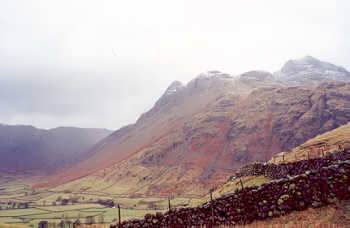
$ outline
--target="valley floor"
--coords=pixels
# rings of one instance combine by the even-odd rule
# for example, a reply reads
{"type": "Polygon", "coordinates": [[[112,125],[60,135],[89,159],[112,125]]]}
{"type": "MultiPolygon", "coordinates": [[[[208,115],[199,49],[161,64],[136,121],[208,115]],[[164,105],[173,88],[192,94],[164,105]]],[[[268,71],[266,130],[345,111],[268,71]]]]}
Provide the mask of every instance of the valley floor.
{"type": "MultiPolygon", "coordinates": [[[[87,223],[92,221],[95,223],[105,223],[107,228],[113,221],[118,220],[118,209],[114,207],[104,206],[97,202],[100,200],[106,200],[112,198],[114,202],[118,202],[121,206],[121,220],[127,220],[133,218],[140,218],[149,213],[161,212],[168,209],[168,198],[147,197],[131,198],[114,196],[100,192],[80,192],[58,191],[54,189],[45,189],[35,190],[31,187],[31,183],[35,183],[35,180],[17,176],[2,175],[0,178],[0,227],[37,227],[40,221],[46,221],[57,224],[63,221],[67,221],[74,222],[78,220],[82,223],[87,223]],[[75,200],[74,204],[70,200],[75,200]],[[65,199],[69,202],[64,203],[65,199]]],[[[171,200],[172,207],[185,206],[194,206],[206,201],[206,199],[175,198],[171,200]]]]}

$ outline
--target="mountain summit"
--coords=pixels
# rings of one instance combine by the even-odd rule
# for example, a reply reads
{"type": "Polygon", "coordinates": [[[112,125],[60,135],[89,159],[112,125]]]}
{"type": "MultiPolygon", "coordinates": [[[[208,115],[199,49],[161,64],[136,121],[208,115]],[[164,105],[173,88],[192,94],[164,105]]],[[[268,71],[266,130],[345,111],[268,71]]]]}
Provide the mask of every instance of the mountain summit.
{"type": "Polygon", "coordinates": [[[175,81],[171,83],[165,92],[164,95],[171,95],[177,92],[183,88],[185,86],[179,81],[175,81]]]}
{"type": "Polygon", "coordinates": [[[316,83],[320,81],[326,81],[333,80],[350,82],[350,73],[344,68],[327,62],[321,61],[311,56],[306,56],[300,59],[290,60],[286,62],[279,72],[275,73],[276,78],[281,81],[293,85],[297,85],[301,83],[316,83]]]}

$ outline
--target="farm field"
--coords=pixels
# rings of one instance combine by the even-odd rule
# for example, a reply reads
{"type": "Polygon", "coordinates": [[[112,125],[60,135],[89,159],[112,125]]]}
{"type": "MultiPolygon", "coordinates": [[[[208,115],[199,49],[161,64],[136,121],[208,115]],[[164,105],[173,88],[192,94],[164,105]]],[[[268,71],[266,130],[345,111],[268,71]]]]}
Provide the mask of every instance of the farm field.
{"type": "MultiPolygon", "coordinates": [[[[78,192],[64,191],[53,189],[45,189],[35,190],[31,187],[32,179],[27,179],[19,177],[1,176],[0,181],[0,227],[30,227],[36,227],[40,221],[46,221],[57,224],[63,221],[67,221],[74,222],[78,220],[82,223],[90,223],[109,224],[118,219],[118,208],[104,205],[98,202],[101,201],[111,200],[121,206],[121,219],[123,220],[142,217],[146,214],[167,210],[168,206],[168,198],[145,197],[131,198],[123,197],[102,192],[89,192],[85,191],[78,192]]],[[[187,206],[194,206],[203,202],[203,199],[175,198],[171,200],[172,207],[187,206]]]]}
{"type": "MultiPolygon", "coordinates": [[[[35,190],[30,186],[33,180],[29,179],[16,178],[9,176],[2,176],[0,182],[0,227],[5,226],[1,224],[14,225],[29,227],[36,227],[40,221],[46,221],[57,224],[63,221],[74,222],[78,220],[82,223],[88,223],[109,224],[118,220],[118,208],[104,205],[98,202],[101,201],[111,200],[121,206],[121,219],[123,220],[142,217],[148,213],[165,212],[168,208],[168,198],[146,197],[126,197],[122,195],[114,194],[110,194],[105,192],[73,191],[69,191],[61,189],[45,189],[35,190]]],[[[171,198],[171,207],[178,207],[197,206],[208,201],[211,197],[207,195],[201,198],[193,198],[175,197],[171,198]]],[[[240,181],[236,180],[227,183],[216,190],[213,195],[215,198],[227,193],[231,192],[240,187],[240,181]]],[[[243,179],[244,186],[251,186],[258,185],[270,181],[262,177],[248,177],[243,179]]]]}

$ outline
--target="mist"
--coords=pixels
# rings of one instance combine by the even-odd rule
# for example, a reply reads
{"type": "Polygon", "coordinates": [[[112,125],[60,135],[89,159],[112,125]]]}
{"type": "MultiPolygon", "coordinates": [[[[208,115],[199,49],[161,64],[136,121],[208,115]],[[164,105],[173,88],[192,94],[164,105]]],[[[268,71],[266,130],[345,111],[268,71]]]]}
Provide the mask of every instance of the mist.
{"type": "Polygon", "coordinates": [[[151,1],[93,1],[79,0],[71,1],[29,0],[25,1],[15,0],[11,1],[1,0],[0,8],[0,122],[10,124],[30,124],[38,127],[49,128],[60,126],[99,127],[114,129],[133,122],[151,107],[173,80],[187,82],[200,73],[209,70],[218,70],[232,74],[258,69],[275,72],[289,59],[310,55],[350,69],[350,35],[349,14],[350,4],[346,1],[300,1],[279,1],[275,0],[261,1],[235,1],[229,0],[207,1],[151,1]]]}

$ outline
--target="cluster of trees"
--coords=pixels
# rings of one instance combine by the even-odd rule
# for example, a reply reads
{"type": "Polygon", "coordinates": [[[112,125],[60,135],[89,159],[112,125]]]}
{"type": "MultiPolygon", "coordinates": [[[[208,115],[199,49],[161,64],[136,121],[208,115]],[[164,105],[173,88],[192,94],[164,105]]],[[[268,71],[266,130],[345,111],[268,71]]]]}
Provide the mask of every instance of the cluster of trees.
{"type": "Polygon", "coordinates": [[[76,204],[80,202],[78,196],[71,196],[68,198],[62,198],[62,196],[58,196],[56,200],[57,201],[52,202],[52,205],[61,205],[76,204]]]}
{"type": "MultiPolygon", "coordinates": [[[[111,199],[89,199],[85,199],[84,196],[83,196],[72,195],[67,198],[63,198],[62,196],[58,196],[56,200],[52,202],[52,205],[65,205],[81,203],[87,203],[85,202],[93,203],[97,203],[110,208],[114,207],[115,205],[114,201],[111,199]]],[[[43,201],[43,205],[45,205],[45,203],[47,202],[43,201]]]]}
{"type": "Polygon", "coordinates": [[[21,202],[9,201],[4,205],[6,206],[0,206],[0,210],[5,209],[24,209],[29,208],[29,202],[21,202]]]}
{"type": "Polygon", "coordinates": [[[104,218],[103,214],[96,216],[96,218],[92,216],[87,216],[85,219],[85,224],[90,224],[88,225],[95,224],[103,224],[104,222],[104,218]]]}
{"type": "Polygon", "coordinates": [[[106,200],[100,199],[97,201],[97,203],[107,207],[110,207],[111,208],[115,206],[115,204],[113,200],[109,199],[104,199],[106,200]]]}
{"type": "Polygon", "coordinates": [[[77,218],[78,219],[73,220],[69,219],[67,215],[65,213],[62,217],[61,221],[59,223],[44,221],[40,221],[39,224],[39,228],[54,227],[63,227],[61,228],[68,227],[74,227],[74,225],[78,225],[85,224],[89,225],[96,224],[103,224],[104,222],[104,218],[103,214],[101,214],[97,216],[87,216],[83,219],[81,219],[80,213],[77,218]]]}

